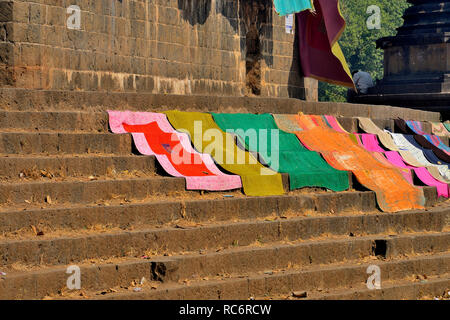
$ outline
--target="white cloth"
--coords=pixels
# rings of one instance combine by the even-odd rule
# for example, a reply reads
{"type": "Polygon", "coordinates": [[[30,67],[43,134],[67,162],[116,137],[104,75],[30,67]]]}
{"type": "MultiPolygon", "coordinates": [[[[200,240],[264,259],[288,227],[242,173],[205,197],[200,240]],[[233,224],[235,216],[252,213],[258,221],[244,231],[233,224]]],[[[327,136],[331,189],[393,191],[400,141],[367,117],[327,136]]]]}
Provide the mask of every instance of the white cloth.
{"type": "Polygon", "coordinates": [[[450,168],[446,165],[436,165],[428,161],[425,156],[422,150],[418,149],[413,145],[401,134],[397,134],[386,131],[393,137],[394,143],[398,146],[401,151],[408,151],[422,166],[427,167],[437,167],[440,173],[446,180],[450,181],[450,168]]]}
{"type": "Polygon", "coordinates": [[[359,71],[353,76],[353,80],[357,89],[359,93],[367,94],[369,88],[373,87],[374,85],[373,79],[369,73],[363,71],[359,71]]]}

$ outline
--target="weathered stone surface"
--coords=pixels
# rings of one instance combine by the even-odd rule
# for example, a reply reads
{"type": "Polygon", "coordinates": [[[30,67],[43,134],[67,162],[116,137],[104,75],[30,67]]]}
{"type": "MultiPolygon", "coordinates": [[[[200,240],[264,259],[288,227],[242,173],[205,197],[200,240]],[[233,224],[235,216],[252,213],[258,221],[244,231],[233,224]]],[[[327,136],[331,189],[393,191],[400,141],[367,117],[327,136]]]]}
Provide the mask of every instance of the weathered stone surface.
{"type": "Polygon", "coordinates": [[[80,7],[81,24],[79,29],[68,29],[68,21],[73,13],[66,12],[69,3],[56,1],[19,1],[2,1],[0,7],[0,86],[11,86],[20,88],[98,91],[139,92],[238,96],[255,94],[264,96],[283,97],[317,100],[317,80],[305,82],[298,71],[297,48],[294,44],[294,35],[285,33],[285,19],[276,14],[271,0],[258,1],[254,0],[189,0],[167,1],[148,0],[92,1],[81,0],[69,2],[80,7]]]}

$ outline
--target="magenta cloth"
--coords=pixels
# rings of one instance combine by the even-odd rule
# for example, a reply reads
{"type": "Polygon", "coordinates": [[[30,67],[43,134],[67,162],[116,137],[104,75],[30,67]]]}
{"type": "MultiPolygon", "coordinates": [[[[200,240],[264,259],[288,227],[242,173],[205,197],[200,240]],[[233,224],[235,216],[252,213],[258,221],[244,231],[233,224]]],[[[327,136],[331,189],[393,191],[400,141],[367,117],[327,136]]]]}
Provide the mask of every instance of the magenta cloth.
{"type": "Polygon", "coordinates": [[[438,196],[442,196],[448,198],[449,196],[449,188],[448,184],[446,184],[435,179],[425,167],[415,167],[407,165],[403,160],[399,153],[395,151],[389,151],[384,153],[388,161],[397,166],[401,168],[412,169],[416,174],[419,179],[426,185],[430,186],[434,186],[437,188],[438,196]]]}
{"type": "MultiPolygon", "coordinates": [[[[167,154],[162,154],[156,153],[152,150],[145,134],[140,132],[131,132],[137,149],[141,154],[155,156],[158,161],[167,173],[176,177],[184,177],[186,180],[186,188],[193,190],[223,191],[228,190],[238,189],[242,187],[241,177],[234,175],[228,175],[220,171],[214,162],[210,155],[198,153],[192,146],[188,135],[175,130],[168,121],[166,115],[157,113],[141,112],[133,112],[127,111],[123,112],[117,111],[108,111],[110,128],[113,133],[122,134],[129,133],[124,127],[124,125],[133,126],[145,125],[155,123],[163,133],[174,135],[174,141],[179,141],[181,146],[186,152],[200,157],[202,163],[193,163],[188,166],[199,166],[206,167],[209,172],[213,174],[209,176],[186,176],[181,174],[174,165],[174,161],[168,158],[167,154]]],[[[186,165],[180,164],[180,169],[182,166],[186,169],[186,165]]]]}
{"type": "Polygon", "coordinates": [[[324,116],[326,120],[333,130],[338,131],[336,132],[347,133],[349,132],[345,131],[334,116],[324,115],[326,116],[324,116]]]}
{"type": "Polygon", "coordinates": [[[377,135],[373,134],[356,134],[361,138],[362,146],[365,148],[369,151],[374,152],[384,152],[387,150],[385,150],[380,146],[377,135]]]}
{"type": "MultiPolygon", "coordinates": [[[[399,153],[395,151],[387,151],[381,148],[376,135],[366,134],[360,134],[361,140],[362,141],[358,140],[360,144],[369,151],[374,152],[374,155],[379,155],[380,157],[376,156],[379,161],[382,160],[381,156],[390,163],[395,166],[402,169],[408,169],[413,170],[418,178],[426,185],[431,186],[435,186],[437,190],[438,197],[442,196],[448,198],[449,196],[449,186],[442,182],[435,179],[425,167],[415,167],[405,164],[405,163],[399,153]]],[[[402,172],[403,176],[411,183],[413,184],[413,180],[411,174],[406,174],[402,172]]]]}

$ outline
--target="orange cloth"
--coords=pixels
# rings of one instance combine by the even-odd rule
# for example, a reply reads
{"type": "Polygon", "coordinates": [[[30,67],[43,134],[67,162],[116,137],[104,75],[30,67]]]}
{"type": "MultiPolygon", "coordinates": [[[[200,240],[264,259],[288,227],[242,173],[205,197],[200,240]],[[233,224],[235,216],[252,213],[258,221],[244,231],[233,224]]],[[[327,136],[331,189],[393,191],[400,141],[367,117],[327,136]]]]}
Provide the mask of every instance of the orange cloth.
{"type": "Polygon", "coordinates": [[[348,133],[340,133],[333,130],[325,123],[321,117],[315,116],[307,116],[302,114],[298,115],[274,115],[278,125],[283,130],[291,128],[300,127],[303,131],[294,131],[301,142],[309,149],[320,152],[327,162],[333,167],[338,170],[351,170],[359,182],[367,188],[376,192],[378,205],[383,211],[392,212],[424,208],[425,200],[423,189],[412,185],[404,178],[400,171],[384,164],[376,160],[370,153],[353,142],[348,133]]]}

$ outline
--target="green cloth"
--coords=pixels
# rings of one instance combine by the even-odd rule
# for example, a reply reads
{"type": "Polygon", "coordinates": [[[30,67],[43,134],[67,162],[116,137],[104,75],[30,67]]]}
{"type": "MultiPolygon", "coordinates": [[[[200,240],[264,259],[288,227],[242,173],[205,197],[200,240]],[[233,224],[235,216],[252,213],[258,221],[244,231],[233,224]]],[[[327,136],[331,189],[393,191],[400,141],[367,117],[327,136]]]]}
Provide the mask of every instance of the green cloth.
{"type": "Polygon", "coordinates": [[[444,123],[445,128],[450,132],[450,123],[444,123]]]}
{"type": "Polygon", "coordinates": [[[164,112],[172,126],[179,131],[188,133],[194,146],[199,152],[211,154],[216,163],[228,172],[239,175],[242,181],[244,191],[246,195],[255,196],[260,196],[281,195],[285,193],[283,186],[282,175],[264,166],[254,157],[248,152],[237,147],[234,138],[221,130],[214,121],[211,114],[206,113],[192,112],[168,111],[164,112]]]}
{"type": "Polygon", "coordinates": [[[222,130],[227,132],[232,130],[237,137],[239,142],[249,151],[258,153],[260,160],[271,167],[274,170],[281,173],[288,173],[290,177],[290,189],[293,190],[305,187],[321,187],[337,191],[343,191],[349,189],[349,177],[348,172],[334,169],[316,152],[307,150],[300,142],[296,135],[280,130],[270,114],[257,115],[251,114],[218,114],[214,113],[213,118],[222,130]],[[277,141],[277,134],[280,139],[277,141]]]}

